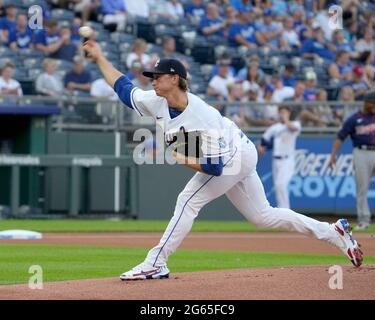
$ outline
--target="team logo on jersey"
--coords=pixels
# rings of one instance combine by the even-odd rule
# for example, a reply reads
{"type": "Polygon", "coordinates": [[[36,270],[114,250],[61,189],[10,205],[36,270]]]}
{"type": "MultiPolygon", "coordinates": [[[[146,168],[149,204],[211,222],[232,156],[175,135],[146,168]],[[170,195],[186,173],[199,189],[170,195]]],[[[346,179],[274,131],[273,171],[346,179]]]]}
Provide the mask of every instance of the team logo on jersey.
{"type": "Polygon", "coordinates": [[[218,143],[220,147],[221,148],[225,148],[226,147],[226,143],[223,137],[222,137],[218,139],[218,143]]]}

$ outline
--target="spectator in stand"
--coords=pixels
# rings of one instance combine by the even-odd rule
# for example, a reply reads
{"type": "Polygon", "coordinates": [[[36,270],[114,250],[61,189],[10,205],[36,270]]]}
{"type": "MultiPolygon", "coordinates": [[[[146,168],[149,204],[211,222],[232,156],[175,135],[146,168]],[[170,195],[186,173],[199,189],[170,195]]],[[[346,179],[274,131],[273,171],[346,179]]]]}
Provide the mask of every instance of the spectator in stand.
{"type": "Polygon", "coordinates": [[[274,12],[270,9],[264,10],[263,19],[261,23],[256,26],[257,31],[260,35],[261,40],[259,41],[262,46],[266,46],[273,49],[277,49],[280,47],[285,47],[285,42],[282,36],[283,29],[274,21],[275,16],[274,12]]]}
{"type": "Polygon", "coordinates": [[[307,13],[306,17],[307,18],[302,21],[296,21],[294,17],[295,16],[299,17],[298,16],[298,12],[293,16],[294,22],[294,29],[297,32],[301,46],[306,41],[304,40],[310,39],[314,36],[312,36],[313,24],[313,14],[311,13],[307,13]]]}
{"type": "Polygon", "coordinates": [[[283,68],[283,72],[281,74],[281,79],[283,83],[284,86],[291,87],[295,87],[297,80],[295,75],[295,69],[293,65],[292,64],[288,64],[283,68]]]}
{"type": "Polygon", "coordinates": [[[295,1],[289,3],[289,11],[291,14],[294,20],[294,29],[295,27],[298,32],[298,29],[304,25],[304,21],[306,17],[307,19],[303,5],[299,4],[295,1]]]}
{"type": "Polygon", "coordinates": [[[313,37],[305,40],[302,45],[300,53],[305,58],[311,59],[322,58],[326,60],[332,61],[334,59],[334,55],[328,46],[328,41],[325,40],[321,29],[319,26],[315,25],[313,29],[313,34],[312,32],[313,37]]]}
{"type": "Polygon", "coordinates": [[[21,97],[23,94],[22,88],[20,83],[16,80],[12,78],[14,73],[15,68],[14,64],[13,64],[9,62],[5,64],[1,70],[0,83],[0,95],[5,95],[16,96],[21,97]]]}
{"type": "Polygon", "coordinates": [[[284,27],[281,35],[282,39],[283,47],[285,49],[295,49],[300,48],[301,45],[298,34],[294,28],[294,21],[292,17],[288,16],[284,18],[283,27],[284,27]]]}
{"type": "Polygon", "coordinates": [[[305,77],[304,101],[314,101],[316,100],[317,92],[316,83],[317,85],[317,76],[315,72],[313,71],[307,71],[305,77]]]}
{"type": "Polygon", "coordinates": [[[60,31],[62,42],[61,46],[59,47],[57,51],[50,55],[51,58],[73,62],[73,58],[77,55],[78,51],[76,44],[73,43],[71,39],[71,30],[70,26],[63,26],[60,31]]]}
{"type": "Polygon", "coordinates": [[[220,60],[217,64],[219,65],[218,74],[213,77],[209,82],[207,92],[208,95],[216,97],[219,100],[223,100],[227,98],[228,96],[228,86],[233,84],[235,81],[234,79],[229,73],[230,62],[229,64],[227,60],[220,60]]]}
{"type": "Polygon", "coordinates": [[[369,84],[371,88],[375,88],[375,55],[372,54],[371,51],[365,51],[360,54],[359,59],[359,63],[363,65],[364,66],[365,78],[366,82],[369,83],[369,84]]]}
{"type": "Polygon", "coordinates": [[[251,22],[251,15],[248,11],[239,12],[238,22],[231,25],[228,32],[228,43],[232,46],[244,46],[248,48],[258,48],[258,43],[264,43],[265,41],[261,34],[257,32],[254,26],[251,22]]]}
{"type": "MultiPolygon", "coordinates": [[[[267,108],[263,105],[258,105],[250,104],[245,107],[244,114],[244,119],[246,124],[252,126],[269,126],[275,123],[274,119],[269,119],[267,112],[267,108]]],[[[258,84],[252,84],[248,89],[247,94],[249,102],[264,102],[263,96],[263,92],[258,84]]]]}
{"type": "Polygon", "coordinates": [[[148,18],[150,15],[150,7],[149,0],[125,0],[125,6],[127,11],[130,16],[137,17],[148,18]]]}
{"type": "Polygon", "coordinates": [[[328,69],[328,73],[331,79],[331,84],[334,85],[342,85],[351,81],[352,77],[352,65],[350,62],[350,55],[348,52],[344,51],[339,51],[336,56],[336,58],[335,62],[330,65],[328,69]]]}
{"type": "Polygon", "coordinates": [[[230,0],[211,0],[212,3],[216,4],[219,10],[219,14],[222,18],[225,14],[225,12],[224,11],[227,6],[231,5],[230,0]]]}
{"type": "Polygon", "coordinates": [[[305,85],[303,81],[296,81],[296,83],[294,87],[294,95],[290,100],[290,101],[297,102],[302,102],[304,101],[304,97],[305,85]]]}
{"type": "Polygon", "coordinates": [[[202,35],[207,36],[213,36],[224,37],[224,31],[227,26],[227,25],[226,21],[221,18],[219,14],[219,10],[217,5],[213,3],[208,3],[206,7],[206,16],[203,16],[201,20],[200,19],[200,24],[198,30],[202,35]]]}
{"type": "Polygon", "coordinates": [[[17,22],[16,24],[16,22],[18,9],[15,5],[10,3],[10,4],[5,5],[5,8],[6,16],[2,18],[0,18],[0,43],[4,43],[5,44],[9,43],[9,35],[12,30],[16,29],[17,22]]]}
{"type": "MultiPolygon", "coordinates": [[[[80,14],[82,21],[82,25],[84,25],[89,21],[91,16],[96,16],[96,13],[101,4],[101,0],[74,0],[74,11],[79,14],[80,14]]],[[[140,0],[137,1],[140,2],[140,0]]]]}
{"type": "Polygon", "coordinates": [[[185,59],[184,60],[184,56],[176,51],[176,42],[173,36],[165,36],[162,41],[162,45],[163,51],[159,54],[159,58],[172,58],[179,59],[184,65],[187,69],[189,69],[189,65],[185,59]]]}
{"type": "Polygon", "coordinates": [[[273,75],[272,80],[274,87],[274,91],[272,97],[272,101],[278,103],[290,99],[294,96],[294,87],[292,86],[284,86],[282,78],[278,75],[273,75]]]}
{"type": "Polygon", "coordinates": [[[103,24],[106,26],[112,25],[116,25],[117,31],[123,31],[125,30],[126,22],[126,16],[127,14],[125,6],[124,0],[107,0],[101,2],[101,6],[103,15],[103,24]]]}
{"type": "Polygon", "coordinates": [[[131,81],[138,77],[138,76],[142,71],[143,67],[141,62],[138,60],[133,60],[132,64],[130,68],[126,74],[126,75],[131,81]]]}
{"type": "Polygon", "coordinates": [[[276,87],[271,83],[266,83],[264,87],[264,90],[263,99],[260,99],[261,102],[268,103],[267,105],[262,106],[263,113],[265,118],[275,122],[278,118],[278,108],[277,104],[273,103],[273,98],[276,87]]]}
{"type": "Polygon", "coordinates": [[[331,126],[338,126],[339,122],[334,118],[331,110],[328,105],[324,104],[327,100],[327,92],[323,89],[318,89],[316,96],[316,102],[322,102],[322,104],[313,106],[309,105],[307,106],[300,112],[299,117],[302,124],[306,126],[322,127],[331,126]]]}
{"type": "Polygon", "coordinates": [[[252,1],[250,0],[231,0],[230,2],[233,7],[239,12],[245,12],[243,11],[250,12],[254,9],[253,8],[252,1]]]}
{"type": "Polygon", "coordinates": [[[168,18],[177,19],[184,17],[184,9],[181,3],[177,0],[168,0],[168,2],[166,4],[166,14],[170,17],[168,18]]]}
{"type": "Polygon", "coordinates": [[[250,81],[254,81],[258,83],[264,76],[264,72],[260,67],[260,60],[258,55],[252,55],[246,59],[246,66],[238,71],[236,78],[237,81],[242,81],[246,80],[250,81]]]}
{"type": "Polygon", "coordinates": [[[229,67],[229,75],[233,77],[235,76],[236,72],[235,68],[230,64],[232,64],[232,60],[230,55],[226,52],[225,52],[221,55],[220,59],[218,59],[216,64],[214,65],[213,66],[211,70],[211,78],[218,74],[219,65],[217,64],[221,61],[225,61],[227,64],[231,65],[229,67]]]}
{"type": "Polygon", "coordinates": [[[345,51],[351,53],[349,54],[354,54],[354,50],[353,46],[349,41],[345,39],[344,34],[342,30],[338,29],[333,32],[332,37],[332,42],[330,48],[332,52],[336,53],[341,51],[345,51]]]}
{"type": "Polygon", "coordinates": [[[54,97],[60,97],[64,90],[63,82],[60,77],[56,74],[57,64],[55,60],[48,58],[44,60],[42,65],[44,72],[39,75],[36,80],[35,84],[35,88],[37,93],[42,95],[54,97]]]}
{"type": "Polygon", "coordinates": [[[354,67],[353,65],[352,75],[352,79],[348,85],[352,88],[354,92],[355,100],[363,100],[364,96],[365,93],[371,89],[369,84],[365,81],[363,68],[359,65],[355,65],[354,67]]]}
{"type": "Polygon", "coordinates": [[[228,95],[227,99],[228,103],[229,111],[228,113],[230,118],[238,125],[240,126],[244,126],[245,125],[244,116],[244,110],[243,103],[247,102],[247,97],[244,92],[242,84],[238,83],[232,83],[234,84],[228,86],[228,95]]]}
{"type": "Polygon", "coordinates": [[[91,83],[92,84],[90,90],[90,96],[96,98],[108,100],[113,101],[117,101],[118,97],[113,88],[108,84],[104,78],[100,78],[91,83]]]}
{"type": "Polygon", "coordinates": [[[206,14],[205,7],[203,4],[202,0],[192,0],[191,3],[188,4],[185,10],[185,14],[188,19],[192,21],[196,21],[199,22],[205,15],[206,14]]]}
{"type": "MultiPolygon", "coordinates": [[[[247,73],[246,76],[245,81],[243,81],[244,90],[247,91],[249,90],[247,89],[255,85],[260,86],[260,85],[264,80],[264,75],[263,71],[259,68],[259,63],[255,61],[251,61],[247,69],[247,73]]],[[[258,93],[260,90],[259,88],[258,93]]]]}
{"type": "Polygon", "coordinates": [[[318,117],[323,125],[324,126],[330,126],[328,127],[336,126],[334,127],[340,126],[341,123],[334,116],[331,107],[325,103],[328,99],[328,95],[326,90],[322,89],[318,89],[317,95],[317,99],[316,101],[322,103],[315,107],[316,113],[318,117]]]}
{"type": "Polygon", "coordinates": [[[359,30],[364,30],[368,28],[370,29],[374,29],[375,27],[375,17],[374,12],[375,8],[375,4],[374,0],[372,0],[372,6],[373,6],[372,10],[369,8],[367,8],[371,10],[367,10],[364,12],[363,13],[358,22],[358,26],[359,30]]]}
{"type": "Polygon", "coordinates": [[[147,49],[147,44],[145,40],[140,38],[135,40],[133,44],[133,48],[132,52],[128,54],[126,61],[127,68],[131,68],[133,61],[137,60],[141,62],[143,66],[145,66],[149,63],[150,59],[149,55],[145,53],[147,49]]]}
{"type": "Polygon", "coordinates": [[[336,105],[334,108],[334,116],[336,120],[340,123],[344,121],[351,115],[355,112],[358,111],[358,108],[353,106],[346,105],[346,103],[351,103],[355,101],[354,94],[354,92],[352,88],[348,86],[345,86],[341,88],[341,89],[338,96],[338,101],[342,101],[344,103],[342,104],[336,105]]]}
{"type": "Polygon", "coordinates": [[[229,5],[225,7],[224,13],[224,17],[226,22],[226,26],[224,31],[224,35],[225,39],[228,39],[229,31],[230,27],[238,21],[238,11],[233,7],[229,5]]]}
{"type": "Polygon", "coordinates": [[[165,36],[162,40],[162,47],[163,51],[160,54],[160,58],[172,58],[176,56],[176,43],[174,37],[170,36],[165,36]]]}
{"type": "Polygon", "coordinates": [[[362,53],[366,51],[370,51],[375,57],[375,33],[373,29],[369,27],[367,27],[364,32],[364,36],[357,41],[355,47],[355,51],[358,52],[358,56],[362,53]]]}
{"type": "Polygon", "coordinates": [[[82,39],[78,32],[79,28],[84,25],[79,17],[75,17],[73,20],[71,27],[71,40],[77,47],[79,49],[82,43],[82,39]]]}
{"type": "Polygon", "coordinates": [[[44,29],[38,30],[35,35],[34,40],[35,49],[36,49],[46,54],[52,54],[56,52],[60,48],[63,43],[65,39],[62,39],[58,25],[57,20],[48,20],[44,22],[44,29]]]}
{"type": "Polygon", "coordinates": [[[88,95],[90,91],[91,87],[91,74],[87,71],[84,68],[85,59],[79,56],[75,56],[73,60],[74,62],[73,69],[65,75],[64,84],[65,88],[69,94],[74,93],[84,95],[88,95]]]}
{"type": "Polygon", "coordinates": [[[136,77],[132,82],[134,86],[146,91],[151,90],[153,90],[152,84],[150,80],[151,79],[146,77],[142,75],[143,68],[140,73],[136,75],[136,77]]]}
{"type": "Polygon", "coordinates": [[[323,31],[324,37],[327,41],[331,41],[332,39],[332,35],[334,31],[334,27],[333,29],[330,24],[331,16],[328,9],[331,4],[330,3],[327,7],[319,11],[316,15],[314,21],[321,29],[323,31]]]}
{"type": "Polygon", "coordinates": [[[261,16],[263,14],[263,10],[266,8],[270,8],[272,5],[272,0],[252,0],[252,6],[253,6],[251,11],[254,13],[254,19],[261,16]]]}
{"type": "Polygon", "coordinates": [[[16,52],[20,50],[25,49],[32,48],[33,33],[32,31],[28,26],[28,19],[26,15],[22,13],[17,15],[17,24],[16,28],[10,31],[9,36],[9,46],[12,50],[16,52]]]}

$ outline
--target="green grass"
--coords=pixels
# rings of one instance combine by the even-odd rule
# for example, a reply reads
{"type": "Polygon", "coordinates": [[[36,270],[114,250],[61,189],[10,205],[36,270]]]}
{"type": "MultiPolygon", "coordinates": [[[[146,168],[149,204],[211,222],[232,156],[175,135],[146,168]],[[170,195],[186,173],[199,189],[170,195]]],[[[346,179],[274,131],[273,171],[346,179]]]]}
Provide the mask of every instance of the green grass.
{"type": "MultiPolygon", "coordinates": [[[[119,221],[105,220],[0,220],[0,230],[15,229],[24,229],[42,232],[163,232],[168,224],[168,221],[135,220],[123,220],[119,221]]],[[[267,230],[258,229],[253,225],[245,221],[196,221],[193,226],[193,232],[256,232],[271,231],[267,230]]],[[[375,225],[373,224],[366,232],[375,232],[375,225]]]]}
{"type": "MultiPolygon", "coordinates": [[[[0,244],[0,284],[6,284],[27,283],[30,276],[28,270],[31,265],[40,265],[43,269],[43,278],[45,282],[66,280],[115,277],[142,261],[147,253],[147,249],[141,248],[129,248],[107,247],[51,245],[34,245],[0,244]]],[[[330,265],[350,262],[343,256],[302,254],[238,252],[228,251],[190,250],[179,249],[170,259],[168,265],[173,272],[183,272],[226,269],[306,265],[326,264],[330,265]]],[[[375,263],[375,257],[366,257],[366,263],[375,263]]]]}

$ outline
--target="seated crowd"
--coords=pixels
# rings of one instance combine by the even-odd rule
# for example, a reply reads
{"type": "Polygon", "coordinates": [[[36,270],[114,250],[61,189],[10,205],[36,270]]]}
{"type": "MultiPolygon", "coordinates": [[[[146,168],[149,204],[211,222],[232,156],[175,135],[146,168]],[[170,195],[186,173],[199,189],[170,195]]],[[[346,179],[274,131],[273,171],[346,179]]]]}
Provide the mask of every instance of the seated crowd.
{"type": "MultiPolygon", "coordinates": [[[[375,18],[373,1],[367,1],[368,11],[357,5],[357,0],[340,0],[343,10],[343,28],[334,29],[329,26],[331,17],[327,7],[336,1],[272,0],[184,0],[82,0],[46,0],[43,8],[44,28],[40,30],[29,29],[27,13],[12,3],[3,4],[0,0],[0,47],[6,47],[16,54],[30,50],[40,53],[43,58],[39,74],[34,77],[35,93],[46,96],[58,97],[63,94],[117,100],[113,91],[100,76],[93,76],[89,62],[83,57],[81,40],[78,34],[79,27],[92,21],[101,23],[110,32],[125,33],[127,22],[131,17],[150,18],[155,17],[169,21],[184,19],[195,28],[196,35],[205,39],[208,43],[225,45],[228,50],[218,57],[216,64],[210,66],[205,92],[199,91],[224,114],[229,115],[240,125],[267,126],[277,121],[277,103],[290,101],[295,103],[295,109],[304,124],[320,127],[339,125],[348,116],[342,103],[329,108],[324,102],[333,99],[350,102],[360,101],[366,91],[375,88],[375,18]],[[288,55],[288,61],[279,65],[274,65],[272,71],[265,67],[259,49],[264,53],[283,52],[288,55]],[[67,9],[75,13],[70,23],[59,23],[50,13],[57,8],[67,9]],[[236,64],[231,52],[240,48],[244,50],[243,65],[236,64]],[[293,56],[309,63],[303,68],[292,61],[293,56]],[[304,106],[304,102],[318,102],[313,105],[304,106]],[[250,108],[244,106],[251,102],[255,104],[250,108]]],[[[189,70],[189,59],[176,49],[176,38],[164,34],[159,52],[149,52],[150,44],[140,37],[130,44],[131,48],[121,62],[125,73],[138,86],[145,90],[152,89],[150,81],[142,75],[142,70],[154,65],[158,58],[171,57],[180,58],[189,70]]],[[[22,84],[13,77],[17,67],[10,57],[1,67],[0,94],[22,96],[22,84]]],[[[98,32],[91,36],[96,40],[98,32]]]]}

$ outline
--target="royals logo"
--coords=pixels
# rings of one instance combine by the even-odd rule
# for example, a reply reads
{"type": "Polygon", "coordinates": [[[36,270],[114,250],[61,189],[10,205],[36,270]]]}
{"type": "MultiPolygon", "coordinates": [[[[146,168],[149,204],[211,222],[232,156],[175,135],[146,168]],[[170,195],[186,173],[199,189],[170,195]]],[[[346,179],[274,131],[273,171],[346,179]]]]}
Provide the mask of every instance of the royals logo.
{"type": "Polygon", "coordinates": [[[160,62],[160,58],[159,60],[157,60],[154,66],[156,68],[157,68],[160,62]]]}

